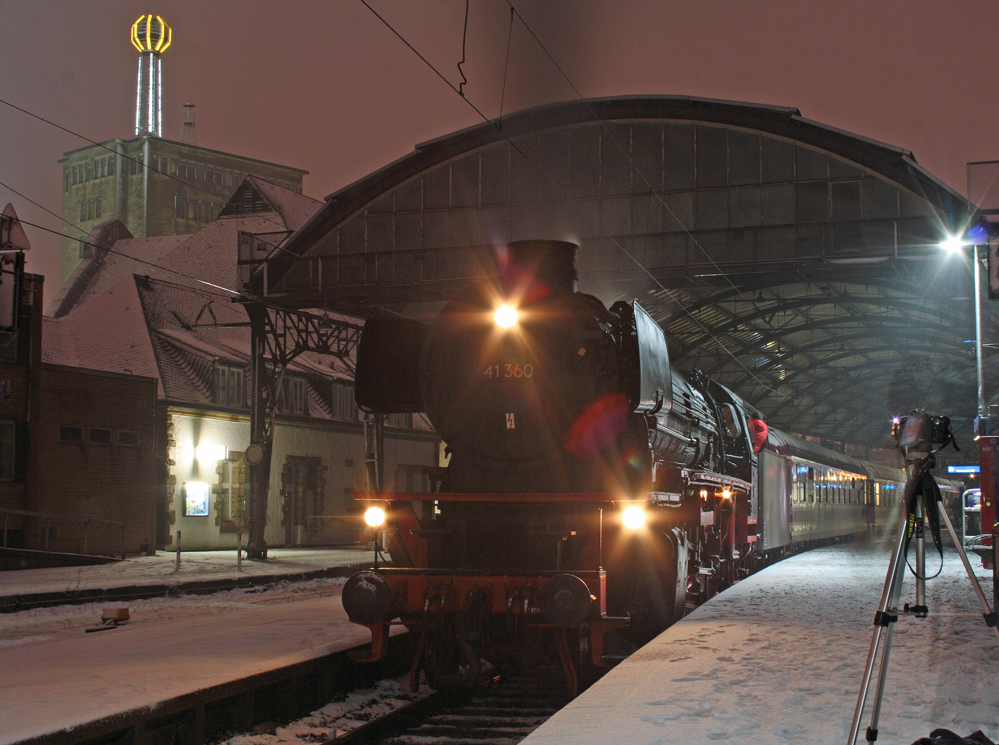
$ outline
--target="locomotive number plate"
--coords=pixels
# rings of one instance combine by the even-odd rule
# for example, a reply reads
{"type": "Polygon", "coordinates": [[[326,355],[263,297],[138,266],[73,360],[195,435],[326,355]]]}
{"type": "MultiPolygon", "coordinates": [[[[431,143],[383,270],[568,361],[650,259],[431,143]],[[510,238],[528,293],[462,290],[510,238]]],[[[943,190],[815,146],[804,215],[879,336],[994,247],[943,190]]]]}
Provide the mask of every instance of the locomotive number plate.
{"type": "Polygon", "coordinates": [[[518,363],[506,363],[490,365],[484,370],[483,375],[491,379],[529,378],[533,377],[534,371],[533,365],[529,363],[522,364],[518,363]]]}

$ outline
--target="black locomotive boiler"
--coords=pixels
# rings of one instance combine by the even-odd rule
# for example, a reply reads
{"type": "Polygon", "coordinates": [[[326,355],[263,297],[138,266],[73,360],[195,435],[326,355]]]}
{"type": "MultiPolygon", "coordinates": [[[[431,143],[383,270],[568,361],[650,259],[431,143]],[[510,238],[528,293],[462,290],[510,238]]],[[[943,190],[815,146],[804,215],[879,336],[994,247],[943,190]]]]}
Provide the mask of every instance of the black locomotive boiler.
{"type": "Polygon", "coordinates": [[[436,493],[385,492],[360,496],[384,506],[391,563],[355,574],[344,587],[343,602],[350,619],[372,629],[372,660],[385,654],[390,624],[400,623],[418,631],[420,640],[412,672],[414,686],[421,666],[434,687],[476,678],[485,662],[498,667],[528,665],[554,647],[573,691],[582,672],[614,664],[608,641],[642,644],[682,617],[689,603],[702,601],[794,544],[866,531],[884,492],[903,481],[902,470],[874,468],[766,427],[760,414],[730,390],[699,373],[683,374],[671,366],[663,331],[637,303],[618,303],[608,309],[597,298],[576,292],[575,244],[555,241],[512,242],[500,256],[503,267],[495,279],[474,284],[449,302],[429,326],[384,311],[367,320],[357,356],[356,398],[361,409],[377,414],[424,411],[448,448],[449,461],[436,493]]]}

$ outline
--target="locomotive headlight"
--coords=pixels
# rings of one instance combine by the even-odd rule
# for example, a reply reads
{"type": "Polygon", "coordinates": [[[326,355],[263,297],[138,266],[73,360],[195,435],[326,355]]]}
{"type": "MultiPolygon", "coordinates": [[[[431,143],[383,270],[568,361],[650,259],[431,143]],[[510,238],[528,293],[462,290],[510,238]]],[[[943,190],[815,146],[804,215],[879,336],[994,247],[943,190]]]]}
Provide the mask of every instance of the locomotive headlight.
{"type": "Polygon", "coordinates": [[[380,507],[370,507],[364,514],[364,519],[367,525],[374,527],[379,527],[384,524],[386,516],[384,510],[380,507]]]}
{"type": "Polygon", "coordinates": [[[504,304],[499,307],[495,312],[494,317],[495,323],[501,328],[507,329],[513,327],[517,322],[519,313],[513,306],[504,304]]]}
{"type": "Polygon", "coordinates": [[[647,517],[646,511],[641,507],[633,505],[626,508],[622,513],[622,521],[625,527],[631,530],[637,530],[645,525],[647,517]]]}

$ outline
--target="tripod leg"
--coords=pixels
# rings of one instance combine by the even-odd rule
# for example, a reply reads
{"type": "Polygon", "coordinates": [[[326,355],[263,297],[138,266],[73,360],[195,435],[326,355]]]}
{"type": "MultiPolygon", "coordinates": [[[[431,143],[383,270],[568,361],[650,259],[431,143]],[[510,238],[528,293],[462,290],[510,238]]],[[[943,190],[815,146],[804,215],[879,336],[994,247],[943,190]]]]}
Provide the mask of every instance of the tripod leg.
{"type": "Polygon", "coordinates": [[[925,534],[925,519],[924,492],[921,490],[916,499],[915,508],[915,518],[913,536],[915,546],[916,564],[915,578],[916,590],[915,606],[910,608],[917,618],[927,618],[928,608],[926,601],[925,534]]]}
{"type": "Polygon", "coordinates": [[[962,544],[957,538],[955,529],[942,503],[942,499],[938,497],[940,503],[938,511],[944,521],[952,541],[956,547],[970,581],[977,595],[982,608],[986,624],[990,627],[999,639],[999,627],[997,627],[997,613],[990,608],[987,600],[974,573],[962,544]]]}
{"type": "Polygon", "coordinates": [[[885,635],[885,643],[880,662],[879,676],[871,724],[867,734],[875,733],[885,684],[893,625],[897,618],[897,606],[901,587],[902,573],[905,565],[903,552],[906,546],[907,520],[903,521],[890,562],[874,623],[875,627],[866,663],[864,675],[851,727],[847,745],[855,745],[859,731],[879,646],[881,646],[882,636],[885,635]]]}

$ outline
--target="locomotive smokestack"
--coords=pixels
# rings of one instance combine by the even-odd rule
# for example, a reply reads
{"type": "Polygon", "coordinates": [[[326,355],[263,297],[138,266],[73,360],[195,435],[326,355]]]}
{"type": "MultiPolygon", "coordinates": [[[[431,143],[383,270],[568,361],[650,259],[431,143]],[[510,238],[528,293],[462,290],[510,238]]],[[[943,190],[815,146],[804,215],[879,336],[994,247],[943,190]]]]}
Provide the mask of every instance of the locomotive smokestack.
{"type": "Polygon", "coordinates": [[[575,293],[578,279],[576,260],[577,245],[572,242],[544,240],[526,240],[508,243],[508,260],[504,272],[504,276],[511,279],[528,276],[539,279],[553,287],[558,287],[575,293]]]}

